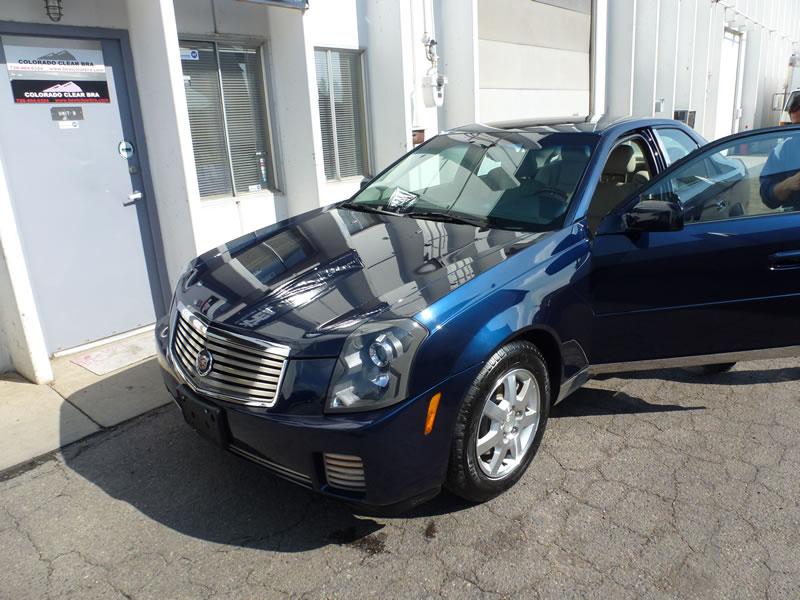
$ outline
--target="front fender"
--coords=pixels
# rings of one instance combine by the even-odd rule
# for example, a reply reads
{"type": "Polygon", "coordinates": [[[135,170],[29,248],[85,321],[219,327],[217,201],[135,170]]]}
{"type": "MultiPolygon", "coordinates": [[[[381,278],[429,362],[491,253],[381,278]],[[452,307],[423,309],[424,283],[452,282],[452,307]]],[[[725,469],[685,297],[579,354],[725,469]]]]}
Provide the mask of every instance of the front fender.
{"type": "Polygon", "coordinates": [[[411,384],[413,389],[428,389],[452,373],[458,373],[486,361],[494,351],[508,340],[528,330],[538,329],[547,331],[561,348],[562,340],[573,344],[576,337],[589,329],[590,313],[584,301],[573,292],[571,283],[588,254],[588,244],[579,243],[570,245],[558,244],[555,251],[544,260],[530,260],[541,256],[541,249],[532,248],[496,267],[485,275],[491,276],[497,270],[493,280],[497,281],[505,271],[519,270],[522,265],[535,264],[504,285],[485,281],[483,295],[476,289],[471,296],[463,287],[418,314],[416,318],[426,326],[431,333],[418,352],[411,384]]]}

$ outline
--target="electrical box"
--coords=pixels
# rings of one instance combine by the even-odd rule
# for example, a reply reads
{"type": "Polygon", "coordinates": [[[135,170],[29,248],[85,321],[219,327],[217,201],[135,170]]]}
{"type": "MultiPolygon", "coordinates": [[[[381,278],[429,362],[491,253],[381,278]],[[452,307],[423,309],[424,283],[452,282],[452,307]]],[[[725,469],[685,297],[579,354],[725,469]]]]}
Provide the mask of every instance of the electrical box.
{"type": "Polygon", "coordinates": [[[445,87],[448,81],[446,76],[437,73],[432,75],[424,76],[422,84],[424,101],[426,108],[439,107],[443,105],[445,87]]]}

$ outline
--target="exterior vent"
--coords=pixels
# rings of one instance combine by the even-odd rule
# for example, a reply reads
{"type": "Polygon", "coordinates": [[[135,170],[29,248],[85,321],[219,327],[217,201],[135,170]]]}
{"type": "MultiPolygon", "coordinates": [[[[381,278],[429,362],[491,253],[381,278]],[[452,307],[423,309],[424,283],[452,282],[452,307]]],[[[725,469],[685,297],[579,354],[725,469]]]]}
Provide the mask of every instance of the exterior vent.
{"type": "Polygon", "coordinates": [[[326,478],[328,483],[331,487],[351,491],[365,491],[365,480],[363,463],[360,457],[349,455],[325,453],[324,458],[326,478]]]}

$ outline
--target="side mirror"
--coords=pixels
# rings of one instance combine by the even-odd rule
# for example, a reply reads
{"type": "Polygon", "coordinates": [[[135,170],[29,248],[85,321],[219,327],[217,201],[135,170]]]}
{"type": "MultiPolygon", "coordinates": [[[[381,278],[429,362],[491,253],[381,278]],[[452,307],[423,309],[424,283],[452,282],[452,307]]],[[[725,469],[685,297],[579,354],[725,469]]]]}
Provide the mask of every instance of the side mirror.
{"type": "Polygon", "coordinates": [[[683,208],[678,201],[644,198],[622,215],[622,223],[626,232],[666,232],[683,230],[684,220],[683,208]]]}
{"type": "Polygon", "coordinates": [[[682,206],[674,194],[670,193],[665,195],[638,197],[638,201],[624,213],[613,213],[607,216],[601,223],[597,231],[597,235],[622,233],[663,232],[678,231],[684,228],[684,214],[682,206]]]}
{"type": "Polygon", "coordinates": [[[364,177],[360,182],[360,190],[364,189],[368,186],[371,181],[371,179],[367,177],[364,177]]]}

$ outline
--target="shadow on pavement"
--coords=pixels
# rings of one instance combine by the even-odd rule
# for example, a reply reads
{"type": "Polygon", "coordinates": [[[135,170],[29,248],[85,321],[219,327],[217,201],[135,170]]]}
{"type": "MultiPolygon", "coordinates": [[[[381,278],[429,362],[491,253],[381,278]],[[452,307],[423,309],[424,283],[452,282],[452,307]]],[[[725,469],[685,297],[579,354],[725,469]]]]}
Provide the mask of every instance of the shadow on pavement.
{"type": "Polygon", "coordinates": [[[618,377],[622,379],[640,380],[645,379],[660,379],[681,383],[729,386],[735,386],[759,384],[770,384],[800,380],[800,368],[786,368],[758,369],[740,370],[736,368],[731,371],[713,374],[704,374],[680,368],[624,373],[613,375],[604,376],[603,379],[618,377]]]}
{"type": "MultiPolygon", "coordinates": [[[[156,522],[188,536],[216,543],[286,552],[298,552],[332,544],[352,545],[368,552],[380,538],[371,535],[384,527],[365,513],[282,480],[258,466],[218,448],[194,432],[184,421],[177,407],[171,404],[68,447],[61,452],[67,467],[113,498],[126,503],[156,522]]],[[[431,516],[462,510],[471,505],[445,493],[432,501],[400,516],[404,518],[431,516]]],[[[113,376],[95,390],[90,387],[82,392],[88,400],[93,394],[114,395],[113,376]]],[[[123,375],[119,383],[130,394],[128,378],[123,375]]],[[[160,392],[169,397],[163,386],[160,392]]]]}
{"type": "Polygon", "coordinates": [[[582,388],[577,391],[552,408],[549,418],[558,418],[626,414],[671,412],[699,410],[704,410],[705,406],[686,406],[671,404],[652,404],[640,398],[612,390],[582,388]]]}

